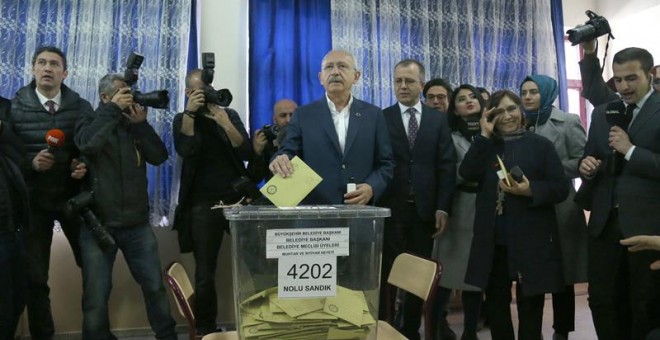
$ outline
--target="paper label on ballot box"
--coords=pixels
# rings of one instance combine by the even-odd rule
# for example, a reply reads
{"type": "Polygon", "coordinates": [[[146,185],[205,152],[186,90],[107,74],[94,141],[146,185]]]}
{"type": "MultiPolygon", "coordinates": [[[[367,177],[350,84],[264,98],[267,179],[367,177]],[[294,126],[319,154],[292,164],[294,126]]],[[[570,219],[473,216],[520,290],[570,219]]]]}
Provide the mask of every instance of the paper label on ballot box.
{"type": "Polygon", "coordinates": [[[266,257],[269,259],[290,256],[349,256],[349,228],[302,228],[300,229],[273,229],[267,230],[266,249],[266,257]]]}
{"type": "Polygon", "coordinates": [[[337,261],[335,256],[284,256],[279,258],[278,263],[278,297],[283,298],[307,298],[336,296],[337,290],[337,279],[336,275],[337,271],[336,265],[337,261]]]}

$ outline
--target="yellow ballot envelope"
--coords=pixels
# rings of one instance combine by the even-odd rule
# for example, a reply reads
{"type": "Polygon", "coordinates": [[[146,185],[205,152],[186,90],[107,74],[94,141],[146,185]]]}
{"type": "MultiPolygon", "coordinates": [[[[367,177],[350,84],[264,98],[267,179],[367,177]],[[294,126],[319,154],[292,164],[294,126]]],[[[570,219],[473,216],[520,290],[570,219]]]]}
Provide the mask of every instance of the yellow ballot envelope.
{"type": "Polygon", "coordinates": [[[293,173],[289,176],[285,178],[279,175],[273,176],[261,189],[262,194],[270,200],[276,207],[295,207],[322,181],[321,177],[297,156],[290,161],[293,167],[293,173]]]}
{"type": "Polygon", "coordinates": [[[511,185],[509,178],[508,173],[501,158],[497,154],[497,158],[500,168],[500,169],[497,173],[497,174],[500,179],[505,181],[508,186],[512,186],[511,185]]]}

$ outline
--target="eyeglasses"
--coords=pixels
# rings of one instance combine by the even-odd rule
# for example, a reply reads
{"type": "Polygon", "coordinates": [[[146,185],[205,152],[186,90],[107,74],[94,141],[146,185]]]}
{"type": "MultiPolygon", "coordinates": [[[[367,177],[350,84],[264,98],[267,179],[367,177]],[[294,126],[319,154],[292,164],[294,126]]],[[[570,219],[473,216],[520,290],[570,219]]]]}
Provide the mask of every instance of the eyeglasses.
{"type": "Polygon", "coordinates": [[[660,86],[660,78],[658,78],[654,80],[653,83],[654,86],[660,86]]]}
{"type": "Polygon", "coordinates": [[[427,99],[425,100],[431,101],[435,100],[442,101],[447,99],[447,96],[442,94],[436,95],[430,94],[425,97],[427,99]]]}
{"type": "Polygon", "coordinates": [[[517,105],[512,105],[510,106],[509,106],[503,109],[508,113],[511,113],[519,109],[519,106],[517,105]]]}

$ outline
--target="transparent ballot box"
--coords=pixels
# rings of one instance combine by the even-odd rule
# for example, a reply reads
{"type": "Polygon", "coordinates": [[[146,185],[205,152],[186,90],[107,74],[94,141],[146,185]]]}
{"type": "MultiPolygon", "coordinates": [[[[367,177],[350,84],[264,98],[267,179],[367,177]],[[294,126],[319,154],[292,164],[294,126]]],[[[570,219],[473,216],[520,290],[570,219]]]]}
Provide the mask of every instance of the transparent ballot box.
{"type": "Polygon", "coordinates": [[[248,206],[225,209],[224,214],[230,222],[233,262],[233,279],[237,328],[241,339],[376,339],[384,217],[390,216],[390,209],[367,206],[305,206],[285,209],[268,206],[248,206]]]}

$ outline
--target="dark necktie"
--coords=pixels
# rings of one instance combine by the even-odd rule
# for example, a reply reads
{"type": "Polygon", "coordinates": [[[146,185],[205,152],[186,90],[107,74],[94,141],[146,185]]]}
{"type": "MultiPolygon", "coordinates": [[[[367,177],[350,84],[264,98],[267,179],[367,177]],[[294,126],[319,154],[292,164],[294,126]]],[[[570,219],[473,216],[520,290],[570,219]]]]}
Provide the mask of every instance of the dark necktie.
{"type": "Polygon", "coordinates": [[[51,115],[55,114],[56,112],[55,105],[57,104],[54,101],[50,100],[49,99],[46,103],[47,107],[48,105],[48,110],[51,115]]]}
{"type": "Polygon", "coordinates": [[[626,119],[627,125],[626,123],[626,128],[629,127],[631,122],[632,122],[633,116],[633,112],[637,107],[637,105],[633,103],[626,106],[626,119]]]}
{"type": "Polygon", "coordinates": [[[408,125],[408,138],[410,149],[414,146],[418,131],[419,127],[418,122],[416,116],[416,109],[411,107],[407,111],[410,115],[410,117],[408,125]]]}

